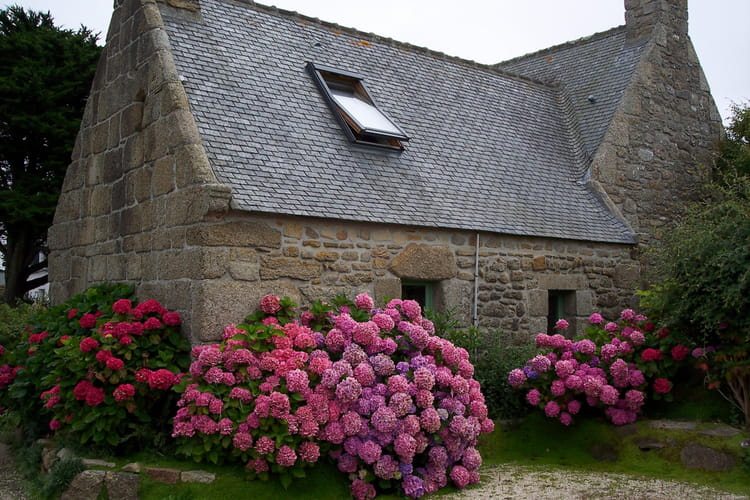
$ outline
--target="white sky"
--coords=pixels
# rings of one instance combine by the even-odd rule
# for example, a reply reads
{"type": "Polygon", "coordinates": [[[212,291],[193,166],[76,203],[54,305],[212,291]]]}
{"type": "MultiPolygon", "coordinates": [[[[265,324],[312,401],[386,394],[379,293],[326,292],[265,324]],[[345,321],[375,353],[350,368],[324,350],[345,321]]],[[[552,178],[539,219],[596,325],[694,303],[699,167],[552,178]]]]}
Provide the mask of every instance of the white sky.
{"type": "MultiPolygon", "coordinates": [[[[598,32],[624,24],[624,0],[380,0],[369,2],[350,0],[261,0],[261,2],[358,29],[483,63],[494,63],[598,32]]],[[[750,102],[750,0],[689,0],[689,32],[720,112],[727,119],[731,104],[750,102]]],[[[100,38],[105,39],[113,4],[111,0],[0,0],[3,6],[15,3],[27,8],[51,12],[57,25],[75,29],[82,24],[102,34],[100,38]]]]}

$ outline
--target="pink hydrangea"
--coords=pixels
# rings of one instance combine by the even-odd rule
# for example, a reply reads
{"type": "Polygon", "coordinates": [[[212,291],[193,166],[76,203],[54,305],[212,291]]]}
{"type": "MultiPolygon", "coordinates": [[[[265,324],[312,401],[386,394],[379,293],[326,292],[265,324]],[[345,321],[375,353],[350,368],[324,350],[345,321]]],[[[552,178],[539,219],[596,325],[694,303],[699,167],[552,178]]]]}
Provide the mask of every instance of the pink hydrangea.
{"type": "Polygon", "coordinates": [[[233,443],[234,447],[239,449],[242,451],[246,451],[252,447],[253,443],[253,439],[252,435],[248,433],[238,432],[233,437],[233,443]]]}
{"type": "Polygon", "coordinates": [[[466,487],[469,483],[471,477],[468,470],[464,467],[460,465],[456,465],[451,469],[450,476],[451,479],[458,488],[462,488],[466,487]]]}
{"type": "Polygon", "coordinates": [[[555,327],[555,329],[563,331],[568,329],[569,327],[569,322],[564,319],[560,319],[556,322],[555,327]]]}
{"type": "Polygon", "coordinates": [[[523,384],[526,380],[526,374],[520,369],[512,369],[508,376],[508,383],[513,387],[517,387],[523,384]]]}
{"type": "Polygon", "coordinates": [[[260,310],[266,314],[275,314],[281,310],[280,297],[272,295],[265,295],[260,301],[260,310]]]}
{"type": "Polygon", "coordinates": [[[534,406],[538,405],[539,404],[541,400],[541,396],[540,392],[536,389],[532,389],[526,394],[526,398],[529,403],[530,404],[534,406]]]}
{"type": "Polygon", "coordinates": [[[548,401],[544,408],[545,415],[550,418],[557,417],[560,412],[560,408],[558,404],[554,401],[548,401]]]}
{"type": "Polygon", "coordinates": [[[626,321],[632,321],[636,316],[635,312],[631,309],[624,309],[621,313],[621,318],[626,321]]]}
{"type": "Polygon", "coordinates": [[[610,385],[604,385],[601,389],[599,396],[599,400],[606,405],[615,405],[619,398],[619,394],[618,390],[614,387],[610,385]]]}
{"type": "Polygon", "coordinates": [[[371,311],[374,307],[374,301],[367,293],[363,293],[356,296],[354,301],[355,307],[367,311],[371,311]]]}
{"type": "Polygon", "coordinates": [[[320,449],[318,444],[312,441],[306,441],[301,443],[298,449],[299,458],[303,461],[309,463],[316,463],[320,456],[320,449]]]}
{"type": "Polygon", "coordinates": [[[594,313],[588,318],[589,323],[594,324],[601,324],[604,320],[600,313],[594,313]]]}
{"type": "Polygon", "coordinates": [[[572,421],[572,417],[570,413],[566,412],[561,412],[561,413],[559,417],[560,422],[564,425],[567,426],[571,425],[572,421]]]}
{"type": "Polygon", "coordinates": [[[290,467],[294,465],[297,459],[297,455],[295,451],[289,445],[283,445],[278,451],[276,457],[276,463],[281,466],[286,467],[290,467]]]}
{"type": "Polygon", "coordinates": [[[608,322],[605,326],[605,331],[606,331],[611,334],[616,333],[619,328],[617,324],[613,322],[608,322]]]}
{"type": "Polygon", "coordinates": [[[368,482],[358,478],[353,481],[350,487],[351,489],[352,497],[356,500],[370,500],[376,498],[376,491],[373,485],[368,482]]]}
{"type": "Polygon", "coordinates": [[[562,380],[556,378],[551,384],[550,388],[550,392],[555,396],[561,396],[565,393],[566,389],[565,384],[562,380]]]}
{"type": "Polygon", "coordinates": [[[383,331],[390,331],[395,327],[395,323],[392,317],[387,314],[383,313],[377,313],[372,317],[372,321],[383,331]]]}

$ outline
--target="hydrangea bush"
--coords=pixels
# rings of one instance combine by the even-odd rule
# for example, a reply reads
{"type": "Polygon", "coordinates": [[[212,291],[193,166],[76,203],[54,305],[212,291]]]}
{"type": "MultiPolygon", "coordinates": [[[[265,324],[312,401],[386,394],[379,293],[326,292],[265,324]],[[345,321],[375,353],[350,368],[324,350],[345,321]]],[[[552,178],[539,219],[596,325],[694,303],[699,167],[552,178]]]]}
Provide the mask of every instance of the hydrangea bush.
{"type": "Polygon", "coordinates": [[[570,425],[575,415],[585,408],[600,409],[616,426],[635,422],[648,397],[671,399],[672,383],[670,379],[691,351],[681,344],[672,345],[667,329],[656,330],[646,317],[625,309],[617,322],[605,322],[601,315],[594,313],[589,319],[590,325],[582,337],[572,340],[562,335],[569,326],[565,320],[559,320],[555,327],[560,333],[552,335],[538,334],[535,342],[540,352],[523,367],[514,369],[509,374],[508,379],[510,386],[525,391],[527,403],[542,410],[548,418],[557,418],[563,425],[570,425]]]}
{"type": "Polygon", "coordinates": [[[295,320],[291,301],[268,295],[261,300],[260,312],[248,318],[246,324],[226,327],[221,344],[194,348],[190,371],[174,422],[174,436],[181,440],[180,450],[198,459],[220,460],[224,455],[242,461],[253,476],[265,477],[269,472],[278,473],[285,483],[304,474],[304,468],[326,455],[332,457],[340,470],[350,476],[353,497],[360,499],[374,498],[379,490],[397,490],[414,499],[436,491],[451,482],[460,488],[478,481],[481,458],[475,447],[479,435],[493,430],[478,382],[473,379],[473,367],[466,351],[434,335],[433,323],[423,318],[418,302],[393,300],[383,309],[375,309],[371,297],[361,293],[352,304],[338,299],[338,308],[319,302],[295,320]]]}
{"type": "Polygon", "coordinates": [[[34,420],[44,421],[48,429],[61,437],[70,437],[81,444],[123,448],[129,444],[140,445],[166,427],[175,399],[171,387],[179,381],[179,373],[187,368],[188,350],[187,342],[179,333],[180,315],[163,308],[157,301],[150,300],[137,304],[133,303],[132,288],[122,285],[96,287],[62,305],[43,313],[40,319],[28,327],[15,349],[14,378],[5,390],[4,401],[7,406],[25,415],[35,411],[34,420]]]}

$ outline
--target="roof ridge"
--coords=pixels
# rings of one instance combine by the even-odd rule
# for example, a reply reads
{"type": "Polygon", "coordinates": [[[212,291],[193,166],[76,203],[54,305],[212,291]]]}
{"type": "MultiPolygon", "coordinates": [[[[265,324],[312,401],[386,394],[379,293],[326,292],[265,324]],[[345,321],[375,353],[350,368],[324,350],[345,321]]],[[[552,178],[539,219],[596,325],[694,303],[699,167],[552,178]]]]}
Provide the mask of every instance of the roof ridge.
{"type": "Polygon", "coordinates": [[[575,46],[584,42],[594,41],[611,36],[625,29],[625,25],[620,25],[601,32],[597,32],[593,34],[568,41],[519,56],[496,63],[492,66],[496,67],[528,58],[535,57],[548,53],[555,52],[563,48],[575,46]]]}
{"type": "Polygon", "coordinates": [[[550,89],[557,89],[557,83],[544,81],[501,68],[496,64],[484,64],[472,60],[450,55],[436,50],[387,37],[370,32],[360,30],[310,16],[297,12],[259,3],[253,0],[217,0],[215,1],[246,4],[266,13],[290,19],[294,19],[315,24],[326,29],[331,29],[347,35],[365,38],[398,47],[402,47],[437,58],[504,76],[550,89]]]}

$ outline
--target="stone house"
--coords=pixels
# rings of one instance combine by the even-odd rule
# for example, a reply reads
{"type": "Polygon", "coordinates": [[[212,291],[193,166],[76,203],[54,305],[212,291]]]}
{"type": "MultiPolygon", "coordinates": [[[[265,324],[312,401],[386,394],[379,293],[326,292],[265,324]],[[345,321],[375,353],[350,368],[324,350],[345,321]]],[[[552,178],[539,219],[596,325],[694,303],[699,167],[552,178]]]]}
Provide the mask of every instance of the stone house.
{"type": "Polygon", "coordinates": [[[461,322],[525,334],[546,330],[550,321],[563,316],[574,324],[596,310],[608,316],[635,304],[633,291],[640,284],[641,248],[658,237],[707,177],[712,148],[721,131],[720,118],[687,33],[687,0],[625,0],[625,25],[490,67],[244,0],[118,0],[49,237],[51,296],[57,303],[99,281],[135,282],[140,296],[155,298],[181,313],[194,343],[215,340],[224,324],[240,321],[266,292],[290,296],[303,305],[320,298],[367,291],[379,299],[414,296],[435,310],[451,310],[461,322]]]}

